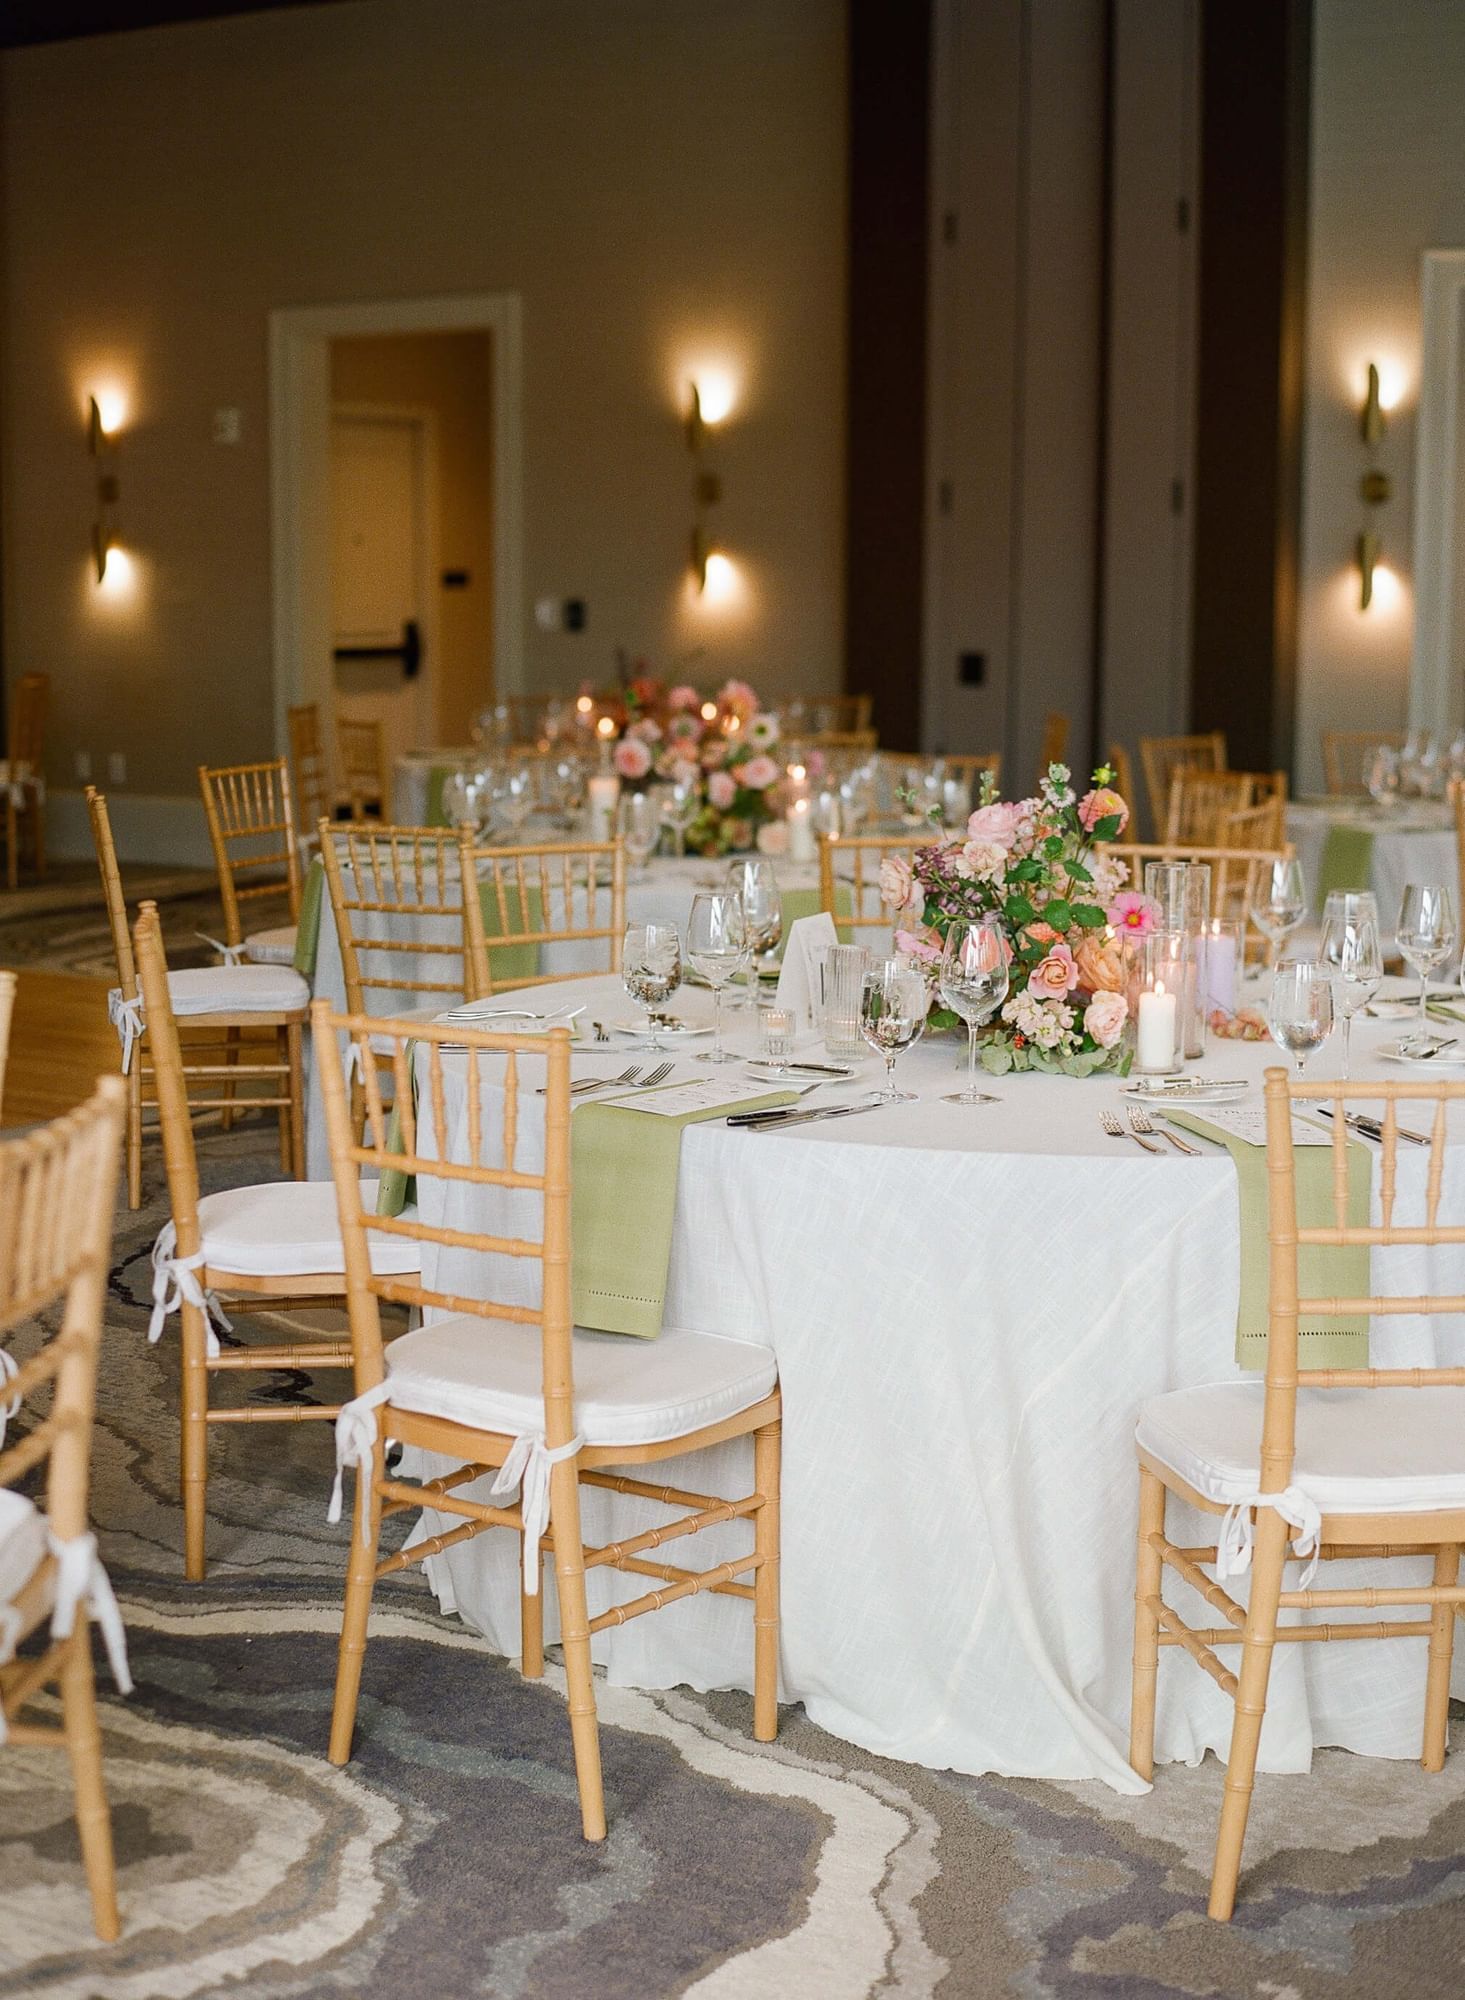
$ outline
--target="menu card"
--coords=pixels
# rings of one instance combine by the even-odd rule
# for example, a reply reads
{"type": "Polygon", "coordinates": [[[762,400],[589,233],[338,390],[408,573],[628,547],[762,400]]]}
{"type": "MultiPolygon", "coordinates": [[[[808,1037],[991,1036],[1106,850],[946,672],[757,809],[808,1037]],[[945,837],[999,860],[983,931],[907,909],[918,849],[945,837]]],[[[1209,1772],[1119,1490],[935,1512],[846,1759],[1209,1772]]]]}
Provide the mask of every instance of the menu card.
{"type": "Polygon", "coordinates": [[[767,1097],[777,1086],[766,1080],[698,1078],[633,1095],[596,1094],[593,1101],[670,1118],[723,1109],[731,1110],[742,1104],[767,1097]]]}
{"type": "MultiPolygon", "coordinates": [[[[1220,1107],[1207,1105],[1204,1109],[1194,1106],[1186,1106],[1187,1117],[1199,1124],[1210,1126],[1250,1145],[1265,1147],[1267,1138],[1265,1107],[1247,1105],[1220,1107]]],[[[1298,1146],[1326,1146],[1332,1143],[1330,1133],[1294,1113],[1292,1120],[1293,1143],[1298,1146]]]]}

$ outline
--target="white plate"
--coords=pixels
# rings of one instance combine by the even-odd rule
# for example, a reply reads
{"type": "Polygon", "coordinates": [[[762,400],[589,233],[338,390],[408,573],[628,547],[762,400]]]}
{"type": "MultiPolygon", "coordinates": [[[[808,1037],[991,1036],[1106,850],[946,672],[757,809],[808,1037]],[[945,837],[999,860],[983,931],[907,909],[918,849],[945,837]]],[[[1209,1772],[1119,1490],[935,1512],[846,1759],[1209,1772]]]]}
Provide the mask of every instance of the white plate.
{"type": "MultiPolygon", "coordinates": [[[[668,1042],[677,1042],[709,1036],[713,1033],[712,1026],[681,1022],[669,1024],[659,1023],[654,1030],[656,1038],[668,1042]]],[[[652,1032],[644,1019],[609,1022],[605,1024],[609,1033],[639,1040],[648,1040],[652,1032]]]]}
{"type": "Polygon", "coordinates": [[[1380,1058],[1418,1072],[1456,1070],[1465,1069],[1465,1039],[1456,1048],[1441,1055],[1429,1057],[1412,1057],[1401,1053],[1398,1044],[1386,1046],[1376,1052],[1380,1058]]]}
{"type": "Polygon", "coordinates": [[[1201,1080],[1163,1088],[1149,1088],[1142,1083],[1129,1085],[1122,1094],[1147,1105],[1173,1104],[1199,1106],[1207,1104],[1224,1104],[1239,1101],[1247,1095],[1252,1086],[1245,1082],[1233,1082],[1209,1084],[1201,1080]]]}

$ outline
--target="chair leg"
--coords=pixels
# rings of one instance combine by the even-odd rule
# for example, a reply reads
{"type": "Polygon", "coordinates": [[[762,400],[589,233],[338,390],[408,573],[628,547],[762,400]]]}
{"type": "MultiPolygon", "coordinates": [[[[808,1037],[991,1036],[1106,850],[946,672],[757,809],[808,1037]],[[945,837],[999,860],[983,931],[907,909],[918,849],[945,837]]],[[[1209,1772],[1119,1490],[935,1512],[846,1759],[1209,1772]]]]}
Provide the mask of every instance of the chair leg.
{"type": "Polygon", "coordinates": [[[206,1365],[206,1319],[204,1313],[185,1300],[181,1309],[181,1350],[180,1427],[181,1493],[184,1518],[185,1576],[189,1582],[203,1582],[206,1572],[205,1540],[208,1466],[208,1373],[206,1365]]]}
{"type": "Polygon", "coordinates": [[[384,1444],[379,1435],[370,1466],[357,1471],[358,1490],[353,1493],[350,1517],[350,1546],[328,1754],[329,1762],[342,1766],[350,1760],[376,1572],[381,1518],[380,1480],[384,1477],[384,1444]],[[360,1520],[361,1498],[358,1482],[366,1481],[367,1534],[363,1537],[360,1520]]]}
{"type": "Polygon", "coordinates": [[[1164,1532],[1166,1496],[1163,1482],[1144,1466],[1140,1467],[1138,1547],[1137,1551],[1129,1761],[1136,1773],[1146,1780],[1152,1779],[1159,1645],[1159,1623],[1146,1601],[1161,1594],[1164,1564],[1158,1550],[1151,1546],[1150,1537],[1164,1532]]]}
{"type": "Polygon", "coordinates": [[[1233,1911],[1266,1700],[1289,1531],[1288,1525],[1274,1507],[1258,1509],[1252,1579],[1231,1742],[1208,1909],[1211,1918],[1228,1921],[1233,1911]]]}
{"type": "Polygon", "coordinates": [[[284,1056],[288,1064],[289,1103],[288,1114],[289,1150],[288,1171],[295,1180],[302,1181],[306,1178],[305,1157],[305,1094],[303,1070],[303,1028],[301,1022],[287,1024],[283,1032],[284,1056]]]}
{"type": "Polygon", "coordinates": [[[74,1782],[77,1826],[92,1903],[95,1929],[100,1940],[111,1943],[120,1935],[110,1814],[103,1778],[100,1731],[97,1716],[89,1630],[85,1615],[81,1613],[59,1674],[64,1734],[74,1782]]]}
{"type": "MultiPolygon", "coordinates": [[[[220,1094],[226,1101],[220,1113],[220,1129],[224,1132],[231,1131],[236,1113],[233,1107],[236,1086],[235,1079],[232,1074],[222,1078],[220,1094]]],[[[231,1069],[238,1064],[241,1048],[241,1030],[237,1027],[230,1027],[225,1030],[224,1061],[231,1069]]],[[[282,1155],[282,1170],[285,1163],[282,1155]]]]}
{"type": "Polygon", "coordinates": [[[7,786],[6,797],[6,812],[7,886],[12,891],[18,888],[19,875],[18,828],[16,808],[13,794],[7,786]]]}
{"type": "Polygon", "coordinates": [[[754,1487],[764,1500],[755,1518],[755,1551],[760,1561],[754,1577],[754,1739],[763,1742],[775,1741],[778,1730],[777,1692],[779,1649],[781,1419],[761,1427],[754,1435],[754,1487]]]}
{"type": "Polygon", "coordinates": [[[31,809],[33,817],[33,840],[34,862],[37,881],[44,880],[46,872],[45,816],[43,800],[38,790],[31,793],[31,809]]]}
{"type": "Polygon", "coordinates": [[[585,1839],[599,1842],[606,1834],[602,1771],[594,1693],[576,1462],[570,1458],[551,1467],[551,1518],[568,1703],[585,1839]]]}
{"type": "Polygon", "coordinates": [[[542,1678],[544,1669],[543,1611],[544,1580],[542,1558],[540,1565],[540,1590],[532,1596],[525,1590],[523,1583],[522,1556],[523,1536],[521,1532],[520,1598],[521,1602],[521,1671],[526,1678],[542,1678]]]}
{"type": "MultiPolygon", "coordinates": [[[[1454,1605],[1444,1604],[1432,1608],[1422,1758],[1423,1768],[1434,1773],[1444,1767],[1448,1738],[1449,1703],[1454,1630],[1454,1605]]],[[[1436,1587],[1453,1587],[1458,1583],[1460,1550],[1458,1545],[1445,1545],[1436,1551],[1433,1580],[1436,1587]]]]}
{"type": "Polygon", "coordinates": [[[128,1090],[126,1132],[126,1164],[129,1208],[135,1212],[141,1205],[142,1098],[141,1049],[135,1047],[131,1066],[128,1073],[128,1090]]]}

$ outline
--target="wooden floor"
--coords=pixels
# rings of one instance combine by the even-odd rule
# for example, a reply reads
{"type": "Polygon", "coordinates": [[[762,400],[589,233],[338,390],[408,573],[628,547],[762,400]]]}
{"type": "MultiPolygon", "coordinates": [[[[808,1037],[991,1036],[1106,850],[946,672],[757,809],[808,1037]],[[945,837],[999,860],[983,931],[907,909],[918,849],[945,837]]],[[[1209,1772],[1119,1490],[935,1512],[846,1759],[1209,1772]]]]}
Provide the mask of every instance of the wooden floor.
{"type": "Polygon", "coordinates": [[[19,973],[3,1105],[3,1125],[28,1124],[57,1116],[86,1099],[100,1074],[117,1072],[120,1044],[107,1016],[108,980],[66,973],[22,969],[19,973]]]}

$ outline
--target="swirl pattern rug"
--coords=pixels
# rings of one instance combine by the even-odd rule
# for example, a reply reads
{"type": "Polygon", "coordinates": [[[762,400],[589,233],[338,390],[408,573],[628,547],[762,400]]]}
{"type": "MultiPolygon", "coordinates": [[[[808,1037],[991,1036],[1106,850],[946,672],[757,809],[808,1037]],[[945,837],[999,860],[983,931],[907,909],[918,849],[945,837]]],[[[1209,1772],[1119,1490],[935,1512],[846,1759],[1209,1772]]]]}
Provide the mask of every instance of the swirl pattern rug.
{"type": "MultiPolygon", "coordinates": [[[[1221,1770],[1166,1768],[1150,1796],[1121,1799],[1100,1786],[967,1777],[881,1762],[784,1711],[776,1745],[752,1743],[748,1697],[599,1689],[610,1837],[598,1848],[581,1841],[568,1727],[555,1669],[534,1685],[437,1605],[414,1574],[378,1589],[353,1762],[338,1772],[324,1758],[347,1529],[325,1525],[331,1437],[324,1424],[223,1428],[212,1435],[208,1583],[182,1584],[176,1482],[176,1333],[148,1347],[149,1245],[166,1212],[154,1149],[149,1150],[145,1209],[119,1215],[95,1450],[95,1519],[128,1624],[136,1695],[120,1700],[100,1668],[107,1777],[116,1833],[123,1937],[109,1948],[92,1937],[64,1759],[53,1752],[0,1749],[0,1995],[43,2000],[187,2000],[214,1993],[274,2000],[398,1994],[417,2000],[785,2000],[860,2000],[864,1997],[1262,1996],[1262,2000],[1444,1999],[1465,1987],[1465,1742],[1442,1773],[1324,1752],[1309,1776],[1259,1780],[1237,1919],[1220,1927],[1203,1916],[1221,1770]]],[[[200,1142],[207,1188],[270,1176],[273,1135],[246,1130],[200,1142]]],[[[331,1400],[307,1375],[257,1377],[253,1394],[279,1402],[331,1400]]]]}

